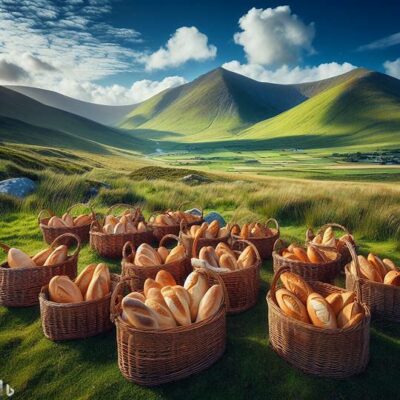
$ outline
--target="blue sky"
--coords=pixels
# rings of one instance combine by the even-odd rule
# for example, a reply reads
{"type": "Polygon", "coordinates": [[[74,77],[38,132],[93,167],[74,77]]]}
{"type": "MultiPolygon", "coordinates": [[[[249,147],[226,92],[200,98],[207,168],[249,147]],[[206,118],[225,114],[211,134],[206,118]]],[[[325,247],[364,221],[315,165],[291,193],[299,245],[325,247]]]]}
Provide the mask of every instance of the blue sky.
{"type": "Polygon", "coordinates": [[[129,104],[144,100],[162,90],[189,81],[214,68],[221,66],[258,80],[282,83],[301,82],[322,79],[346,72],[357,66],[361,66],[400,77],[400,1],[394,1],[243,1],[152,1],[116,0],[0,0],[0,25],[5,28],[0,31],[0,83],[36,86],[58,91],[76,98],[107,104],[129,104]]]}

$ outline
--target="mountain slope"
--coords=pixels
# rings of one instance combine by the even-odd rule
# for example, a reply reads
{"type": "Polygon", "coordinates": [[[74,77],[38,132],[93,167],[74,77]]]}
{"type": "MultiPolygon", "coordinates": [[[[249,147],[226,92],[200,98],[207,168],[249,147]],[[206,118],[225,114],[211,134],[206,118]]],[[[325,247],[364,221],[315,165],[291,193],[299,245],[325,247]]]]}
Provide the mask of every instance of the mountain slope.
{"type": "Polygon", "coordinates": [[[112,126],[116,125],[124,116],[135,108],[135,105],[112,106],[97,104],[81,101],[61,94],[56,92],[27,86],[5,86],[8,88],[29,97],[46,105],[75,114],[102,124],[112,126]]]}
{"type": "MultiPolygon", "coordinates": [[[[48,145],[66,135],[99,144],[132,150],[144,148],[147,145],[141,140],[135,138],[128,133],[119,131],[119,130],[105,126],[79,116],[43,104],[19,93],[4,87],[0,87],[0,119],[6,122],[1,123],[3,134],[0,131],[0,139],[3,138],[5,126],[8,126],[9,131],[13,131],[13,121],[18,125],[15,132],[20,132],[24,124],[28,131],[29,126],[33,126],[32,132],[39,134],[40,128],[47,130],[47,134],[48,145]],[[54,132],[51,134],[48,133],[50,131],[54,132]]],[[[16,137],[14,141],[18,141],[27,136],[21,135],[16,137]]]]}
{"type": "MultiPolygon", "coordinates": [[[[297,106],[275,117],[261,122],[242,132],[241,137],[248,139],[259,139],[295,136],[299,135],[313,137],[323,147],[327,140],[334,140],[338,147],[343,145],[370,144],[384,145],[399,144],[400,140],[400,80],[391,77],[377,72],[367,72],[359,76],[345,81],[318,94],[297,106]]],[[[299,142],[297,147],[301,147],[303,143],[299,142]]]]}

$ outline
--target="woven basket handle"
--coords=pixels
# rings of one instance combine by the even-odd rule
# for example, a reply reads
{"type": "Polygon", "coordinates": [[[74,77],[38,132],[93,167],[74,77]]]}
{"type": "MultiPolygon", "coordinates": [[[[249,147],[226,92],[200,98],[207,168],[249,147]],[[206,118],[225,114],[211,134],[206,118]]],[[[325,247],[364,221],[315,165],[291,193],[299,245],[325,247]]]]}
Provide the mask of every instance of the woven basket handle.
{"type": "Polygon", "coordinates": [[[102,228],[98,220],[94,220],[91,224],[90,229],[90,231],[97,232],[95,231],[102,232],[102,228]]]}
{"type": "Polygon", "coordinates": [[[315,234],[314,234],[312,229],[310,228],[308,228],[305,235],[306,237],[306,242],[310,242],[315,238],[315,234]]]}
{"type": "MultiPolygon", "coordinates": [[[[165,241],[169,239],[175,240],[178,244],[183,245],[180,237],[177,236],[172,234],[167,234],[163,236],[159,243],[160,248],[162,246],[163,246],[165,241]]],[[[185,247],[185,252],[187,256],[187,254],[186,249],[185,247]]]]}
{"type": "Polygon", "coordinates": [[[7,254],[10,249],[10,248],[9,246],[5,244],[0,242],[0,248],[4,250],[5,254],[6,252],[7,254]]]}
{"type": "Polygon", "coordinates": [[[129,256],[130,255],[135,253],[135,248],[134,244],[130,241],[128,241],[124,244],[122,252],[123,259],[127,259],[129,256]],[[127,253],[129,249],[130,253],[130,254],[127,253]]]}
{"type": "Polygon", "coordinates": [[[38,215],[38,223],[40,224],[42,219],[46,218],[45,217],[45,215],[50,218],[54,216],[55,214],[49,209],[44,209],[40,211],[38,215]]]}
{"type": "Polygon", "coordinates": [[[79,236],[76,235],[68,232],[59,236],[51,243],[50,247],[54,250],[57,246],[60,240],[61,240],[67,237],[73,238],[76,242],[76,248],[73,254],[72,253],[72,257],[77,257],[80,251],[81,247],[81,241],[79,237],[79,236]]]}
{"type": "Polygon", "coordinates": [[[285,244],[283,240],[279,238],[275,241],[275,242],[273,246],[273,251],[278,252],[280,252],[278,251],[285,247],[285,244]]]}
{"type": "Polygon", "coordinates": [[[126,208],[132,210],[136,212],[137,207],[134,205],[122,203],[117,203],[110,207],[109,208],[106,212],[106,216],[107,215],[111,214],[111,212],[118,208],[126,208]]]}
{"type": "Polygon", "coordinates": [[[344,240],[345,243],[351,255],[353,263],[354,263],[355,267],[356,274],[357,274],[355,282],[355,286],[353,289],[356,293],[359,302],[363,302],[362,299],[362,294],[360,282],[360,279],[362,279],[361,274],[361,270],[357,255],[355,249],[353,245],[350,241],[346,240],[344,240]]]}
{"type": "Polygon", "coordinates": [[[234,228],[239,230],[239,234],[240,234],[240,230],[241,230],[239,225],[235,223],[235,224],[232,225],[230,229],[230,233],[231,237],[233,235],[232,232],[234,228]]]}
{"type": "Polygon", "coordinates": [[[273,223],[275,224],[275,227],[279,235],[280,233],[280,227],[278,221],[274,218],[270,218],[266,221],[265,226],[269,226],[267,225],[272,222],[273,223]]]}
{"type": "Polygon", "coordinates": [[[337,223],[328,223],[324,225],[319,229],[318,233],[321,234],[328,228],[331,227],[331,228],[335,228],[339,229],[343,231],[347,234],[351,234],[350,233],[347,228],[342,225],[341,225],[337,223]]]}
{"type": "Polygon", "coordinates": [[[112,293],[110,303],[110,319],[112,323],[115,323],[115,321],[120,314],[121,312],[121,305],[119,301],[118,302],[118,297],[123,294],[123,290],[128,284],[128,283],[132,278],[130,275],[129,277],[125,277],[121,278],[115,287],[112,293]]]}
{"type": "Polygon", "coordinates": [[[90,210],[90,213],[93,220],[96,219],[96,215],[93,209],[89,204],[81,203],[76,203],[68,208],[66,212],[67,214],[71,214],[71,211],[76,208],[79,207],[84,207],[90,210]]]}
{"type": "Polygon", "coordinates": [[[221,275],[215,272],[208,268],[204,267],[194,267],[194,270],[198,272],[207,276],[207,278],[211,278],[217,281],[220,286],[222,287],[224,296],[223,302],[225,305],[226,312],[228,310],[230,305],[229,302],[229,297],[227,289],[225,283],[222,278],[221,275]]]}
{"type": "Polygon", "coordinates": [[[232,245],[233,246],[238,243],[243,243],[251,247],[255,253],[257,259],[257,263],[261,264],[262,262],[260,255],[255,245],[251,242],[247,240],[243,239],[239,239],[237,240],[233,240],[232,245]]]}
{"type": "Polygon", "coordinates": [[[285,272],[290,272],[290,268],[286,266],[283,266],[277,270],[273,277],[273,279],[271,283],[270,292],[271,296],[275,303],[276,303],[276,296],[277,284],[281,275],[285,272]]]}

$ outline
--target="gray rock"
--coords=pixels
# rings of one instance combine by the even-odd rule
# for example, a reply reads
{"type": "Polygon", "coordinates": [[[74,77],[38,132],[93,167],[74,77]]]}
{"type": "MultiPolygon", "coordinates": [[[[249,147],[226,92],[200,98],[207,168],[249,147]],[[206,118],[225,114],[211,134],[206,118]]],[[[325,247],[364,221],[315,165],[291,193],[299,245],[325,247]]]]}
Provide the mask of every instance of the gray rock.
{"type": "Polygon", "coordinates": [[[208,177],[196,174],[189,174],[180,179],[182,180],[181,181],[188,184],[198,184],[207,183],[211,182],[211,178],[210,180],[208,177]]]}
{"type": "Polygon", "coordinates": [[[12,196],[23,198],[27,196],[36,190],[36,183],[32,180],[23,176],[22,178],[13,178],[1,181],[0,182],[0,193],[6,194],[12,196]]]}
{"type": "Polygon", "coordinates": [[[206,221],[209,225],[212,221],[217,220],[219,223],[220,227],[224,227],[226,224],[226,222],[222,215],[217,212],[212,211],[204,217],[205,223],[206,221]]]}
{"type": "Polygon", "coordinates": [[[202,211],[197,208],[194,208],[187,210],[184,212],[189,213],[196,216],[202,216],[202,211]]]}

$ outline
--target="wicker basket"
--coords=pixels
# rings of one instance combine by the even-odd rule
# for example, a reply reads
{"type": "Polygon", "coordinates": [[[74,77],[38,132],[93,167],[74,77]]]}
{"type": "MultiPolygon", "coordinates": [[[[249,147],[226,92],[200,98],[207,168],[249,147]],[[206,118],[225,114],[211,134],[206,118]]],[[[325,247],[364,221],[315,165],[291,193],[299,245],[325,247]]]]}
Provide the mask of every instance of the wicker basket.
{"type": "MultiPolygon", "coordinates": [[[[274,250],[272,254],[273,258],[273,268],[275,273],[282,267],[288,267],[293,272],[301,276],[308,281],[333,282],[341,270],[341,256],[339,252],[337,259],[328,262],[316,264],[316,263],[298,261],[289,259],[282,256],[281,252],[284,247],[284,242],[279,238],[274,245],[274,250]]],[[[326,248],[332,251],[336,251],[336,249],[326,248]]],[[[315,245],[311,244],[309,245],[313,246],[315,245]]]]}
{"type": "MultiPolygon", "coordinates": [[[[190,257],[192,256],[192,251],[194,240],[194,238],[190,235],[189,230],[190,229],[185,221],[181,221],[179,237],[180,237],[182,243],[186,249],[190,257]]],[[[215,248],[220,242],[228,243],[231,236],[229,232],[226,236],[215,238],[199,238],[198,247],[201,248],[207,246],[211,246],[215,248]]]]}
{"type": "Polygon", "coordinates": [[[49,339],[55,341],[67,340],[84,338],[96,335],[112,329],[113,325],[110,319],[110,304],[111,294],[119,280],[120,276],[115,274],[111,274],[111,292],[105,297],[99,300],[85,301],[78,303],[57,303],[49,300],[48,284],[41,289],[39,297],[42,328],[45,336],[49,339]]]}
{"type": "MultiPolygon", "coordinates": [[[[334,229],[340,230],[347,234],[351,235],[347,228],[339,224],[335,223],[327,223],[318,230],[317,234],[322,234],[326,229],[330,227],[334,229]]],[[[347,246],[343,246],[340,250],[341,257],[341,266],[343,267],[351,261],[351,255],[349,250],[347,246]]],[[[306,232],[306,245],[310,243],[313,240],[315,236],[312,230],[309,228],[306,232]]],[[[325,249],[329,250],[331,248],[319,244],[315,244],[318,248],[325,249]]]]}
{"type": "MultiPolygon", "coordinates": [[[[51,245],[52,248],[55,248],[64,242],[66,238],[70,239],[71,244],[73,239],[77,244],[76,249],[72,255],[67,258],[65,262],[49,266],[26,267],[18,268],[9,268],[7,262],[0,265],[0,305],[11,307],[23,307],[35,305],[39,303],[38,296],[42,287],[48,284],[52,277],[56,275],[66,275],[73,279],[77,277],[77,263],[81,245],[79,237],[70,233],[65,233],[56,239],[51,245]]],[[[1,248],[8,252],[10,247],[0,243],[1,248]]]]}
{"type": "MultiPolygon", "coordinates": [[[[267,295],[269,341],[272,348],[276,353],[293,366],[306,373],[331,378],[345,378],[360,373],[365,370],[369,359],[370,315],[368,307],[363,303],[361,304],[365,313],[365,317],[360,324],[344,329],[324,329],[299,321],[284,314],[277,304],[275,294],[279,277],[284,271],[290,271],[289,267],[283,267],[277,271],[273,279],[270,290],[267,295]]],[[[345,291],[342,289],[322,282],[308,281],[314,290],[325,297],[332,293],[345,291]]]]}
{"type": "Polygon", "coordinates": [[[396,322],[400,322],[400,287],[371,281],[361,277],[360,267],[355,249],[347,242],[355,267],[358,276],[354,276],[351,272],[349,263],[345,268],[346,282],[346,288],[349,290],[355,290],[362,301],[367,304],[371,311],[372,316],[377,319],[382,319],[396,322]]]}
{"type": "MultiPolygon", "coordinates": [[[[259,253],[262,260],[271,259],[274,244],[280,236],[280,229],[279,224],[277,220],[273,218],[269,218],[265,223],[265,227],[269,227],[267,226],[271,223],[275,224],[275,228],[272,228],[273,235],[268,237],[250,237],[246,239],[253,243],[257,249],[259,253]]],[[[242,238],[238,235],[235,235],[231,234],[234,239],[239,239],[242,238]]],[[[231,231],[236,227],[241,228],[236,224],[232,226],[231,231]]]]}
{"type": "MultiPolygon", "coordinates": [[[[118,259],[122,257],[122,250],[125,243],[129,241],[133,243],[136,248],[143,243],[152,243],[153,239],[153,235],[151,229],[145,232],[113,234],[108,234],[103,232],[103,224],[98,221],[94,221],[90,228],[90,247],[103,257],[118,259]]],[[[123,204],[116,204],[108,209],[106,213],[108,215],[117,208],[123,207],[132,209],[136,213],[135,222],[143,221],[143,217],[140,209],[131,205],[123,204]]]]}
{"type": "MultiPolygon", "coordinates": [[[[156,240],[159,241],[166,235],[171,234],[179,237],[180,230],[181,228],[180,224],[169,225],[165,225],[153,224],[149,223],[153,230],[153,234],[156,240]]],[[[203,215],[203,209],[202,212],[201,219],[197,221],[187,224],[188,229],[193,225],[200,225],[204,222],[203,215]]],[[[149,221],[155,215],[167,213],[170,210],[163,212],[157,211],[159,212],[153,212],[151,216],[149,217],[149,221]]],[[[183,202],[178,208],[178,210],[181,210],[183,205],[189,202],[183,202]]]]}
{"type": "MultiPolygon", "coordinates": [[[[81,243],[85,243],[89,241],[89,237],[90,223],[81,226],[71,227],[49,227],[48,223],[51,217],[55,215],[51,210],[45,209],[40,212],[38,216],[38,223],[40,228],[42,232],[43,238],[46,243],[51,244],[54,240],[60,236],[65,233],[71,233],[80,237],[81,243]]],[[[78,207],[85,207],[89,209],[92,221],[96,220],[96,214],[89,205],[81,203],[77,203],[69,208],[66,212],[69,213],[74,209],[78,207]]],[[[62,243],[59,244],[66,244],[67,246],[72,239],[68,237],[65,237],[62,243]]]]}
{"type": "Polygon", "coordinates": [[[118,359],[118,364],[122,374],[127,380],[146,386],[154,386],[169,382],[173,382],[204,370],[216,362],[224,354],[226,343],[226,307],[228,300],[223,282],[219,276],[203,269],[197,270],[208,277],[210,284],[220,283],[224,290],[224,301],[216,314],[206,320],[186,326],[181,326],[166,330],[143,330],[137,329],[124,322],[121,318],[121,300],[125,290],[128,286],[129,278],[124,278],[117,286],[113,293],[111,301],[111,318],[116,324],[118,359]]]}
{"type": "MultiPolygon", "coordinates": [[[[233,271],[219,273],[226,287],[229,298],[229,306],[227,310],[227,314],[237,314],[245,311],[253,307],[257,303],[260,284],[260,271],[262,262],[258,252],[254,244],[246,240],[239,239],[233,242],[231,247],[238,256],[246,246],[250,245],[254,249],[257,259],[256,263],[250,267],[233,271]]],[[[198,258],[200,247],[195,239],[191,257],[198,258]]]]}
{"type": "MultiPolygon", "coordinates": [[[[122,269],[122,276],[132,278],[131,285],[132,290],[143,290],[143,286],[146,279],[149,278],[155,279],[157,273],[161,270],[165,270],[172,274],[177,284],[182,285],[192,270],[190,261],[190,257],[186,254],[186,256],[180,260],[166,264],[162,264],[148,267],[138,266],[133,263],[135,247],[132,242],[126,242],[123,248],[123,258],[121,263],[122,269]]],[[[179,243],[181,243],[180,239],[176,236],[172,235],[165,235],[160,242],[160,246],[164,245],[165,241],[170,240],[175,240],[179,243]]]]}

